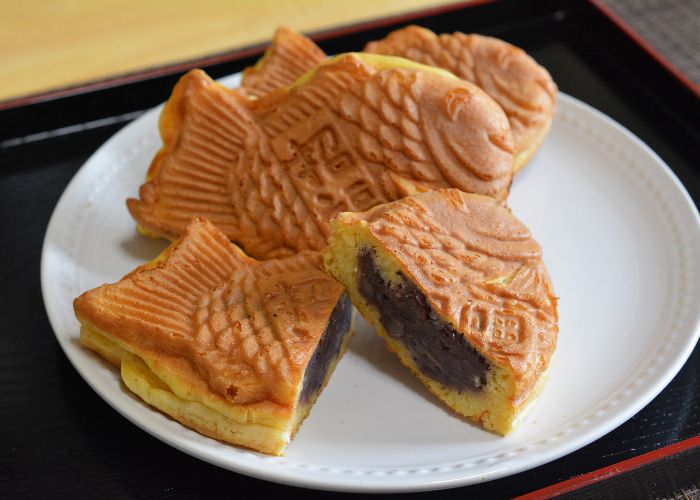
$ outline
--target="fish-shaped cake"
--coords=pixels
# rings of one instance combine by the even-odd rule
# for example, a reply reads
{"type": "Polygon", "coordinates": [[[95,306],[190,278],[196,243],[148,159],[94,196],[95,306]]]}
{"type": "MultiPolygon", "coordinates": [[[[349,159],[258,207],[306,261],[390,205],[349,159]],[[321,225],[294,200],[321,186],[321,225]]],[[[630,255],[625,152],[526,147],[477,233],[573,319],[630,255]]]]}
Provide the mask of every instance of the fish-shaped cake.
{"type": "Polygon", "coordinates": [[[429,390],[458,413],[481,423],[485,428],[506,435],[543,386],[558,334],[557,298],[542,258],[542,250],[529,231],[511,212],[488,197],[464,193],[455,189],[442,189],[418,194],[359,213],[342,213],[333,222],[334,231],[323,253],[326,269],[344,285],[354,305],[370,323],[374,325],[389,347],[429,390]]]}
{"type": "MultiPolygon", "coordinates": [[[[514,168],[515,173],[526,164],[542,143],[551,125],[556,106],[557,87],[547,70],[521,49],[499,39],[480,35],[459,33],[437,35],[427,29],[416,26],[410,26],[390,33],[385,39],[368,43],[364,49],[365,52],[403,57],[424,64],[445,69],[485,90],[504,110],[510,122],[513,134],[515,155],[514,168]]],[[[247,73],[251,75],[250,87],[256,87],[259,81],[267,78],[275,84],[265,86],[264,90],[268,91],[290,85],[304,72],[311,59],[307,54],[313,53],[316,58],[324,54],[311,40],[286,28],[284,37],[277,36],[261,61],[253,68],[246,70],[243,80],[245,85],[247,73]],[[283,49],[293,44],[287,40],[294,40],[294,44],[305,47],[298,60],[291,64],[286,62],[289,52],[283,49]],[[285,68],[286,72],[282,73],[275,68],[285,68]],[[264,74],[270,67],[270,77],[264,74]]]]}
{"type": "Polygon", "coordinates": [[[281,454],[311,408],[345,350],[351,333],[352,308],[340,284],[323,271],[320,255],[315,252],[303,252],[287,259],[259,262],[247,256],[207,220],[194,220],[177,240],[156,260],[137,268],[117,283],[104,285],[84,293],[74,301],[74,311],[81,324],[81,343],[118,367],[125,385],[146,402],[185,425],[207,436],[271,454],[281,454]]]}
{"type": "Polygon", "coordinates": [[[282,258],[304,250],[322,250],[330,233],[330,219],[341,211],[360,211],[414,192],[444,187],[454,187],[504,200],[511,184],[513,153],[509,122],[500,107],[481,89],[442,70],[397,58],[367,54],[345,54],[329,60],[303,76],[291,87],[277,90],[253,101],[213,81],[201,71],[195,69],[180,79],[162,113],[160,123],[163,145],[150,166],[146,184],[141,186],[139,199],[128,199],[128,207],[143,233],[177,239],[192,217],[206,217],[255,259],[282,258]]]}
{"type": "Polygon", "coordinates": [[[240,91],[246,95],[260,97],[274,90],[290,85],[298,78],[321,63],[326,59],[325,53],[310,39],[287,27],[279,27],[275,32],[272,42],[260,60],[254,66],[244,69],[242,77],[240,91]]]}
{"type": "Polygon", "coordinates": [[[532,156],[542,143],[552,123],[556,106],[557,87],[547,70],[521,49],[499,39],[475,34],[454,33],[437,35],[428,29],[416,26],[410,26],[390,33],[385,39],[368,43],[364,49],[365,52],[397,56],[445,69],[465,80],[474,83],[487,92],[504,110],[509,119],[514,139],[515,158],[514,169],[519,170],[532,156]]]}

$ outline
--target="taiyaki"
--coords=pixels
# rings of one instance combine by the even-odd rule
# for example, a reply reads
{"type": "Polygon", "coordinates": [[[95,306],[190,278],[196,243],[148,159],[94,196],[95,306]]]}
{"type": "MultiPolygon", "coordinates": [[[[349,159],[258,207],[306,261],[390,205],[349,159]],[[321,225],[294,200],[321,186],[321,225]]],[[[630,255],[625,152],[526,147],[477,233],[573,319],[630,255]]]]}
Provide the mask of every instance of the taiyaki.
{"type": "Polygon", "coordinates": [[[418,194],[359,213],[341,213],[334,221],[328,248],[323,251],[325,268],[345,286],[352,302],[367,320],[374,325],[389,347],[429,390],[456,412],[482,424],[484,428],[503,435],[511,431],[517,418],[542,388],[558,335],[557,299],[542,259],[542,251],[525,226],[493,198],[465,193],[455,189],[443,189],[418,194]]]}
{"type": "Polygon", "coordinates": [[[542,143],[552,123],[556,106],[557,87],[547,70],[541,66],[523,50],[499,39],[480,35],[459,33],[438,35],[427,29],[415,25],[391,32],[385,39],[368,43],[364,51],[373,53],[404,57],[421,63],[443,68],[463,79],[477,85],[487,92],[504,110],[509,119],[513,134],[515,154],[514,169],[519,170],[532,156],[542,143]]]}
{"type": "Polygon", "coordinates": [[[251,96],[260,97],[274,90],[290,85],[298,78],[327,59],[325,53],[310,39],[287,27],[279,27],[275,32],[272,42],[261,59],[252,67],[244,69],[240,89],[241,93],[251,96]]]}
{"type": "Polygon", "coordinates": [[[218,84],[197,69],[185,75],[176,86],[160,117],[163,145],[150,166],[146,183],[140,187],[140,199],[128,199],[128,209],[146,235],[178,238],[192,217],[207,217],[248,254],[259,259],[285,257],[302,250],[321,250],[330,232],[329,220],[340,211],[360,211],[414,192],[443,187],[455,187],[505,200],[512,178],[512,138],[508,121],[500,107],[481,89],[442,70],[397,58],[367,54],[342,54],[302,76],[291,88],[280,89],[253,101],[218,84]]]}
{"type": "Polygon", "coordinates": [[[81,324],[81,342],[121,369],[121,376],[126,386],[146,402],[188,427],[213,438],[276,455],[281,454],[311,408],[345,350],[350,337],[352,308],[340,284],[323,271],[320,253],[304,252],[286,259],[260,262],[248,257],[207,220],[195,220],[159,258],[134,270],[117,283],[104,285],[83,294],[74,301],[74,311],[81,324]]]}
{"type": "MultiPolygon", "coordinates": [[[[364,50],[366,52],[399,56],[433,66],[443,68],[480,87],[498,102],[508,116],[513,134],[515,155],[514,168],[516,172],[526,164],[542,143],[551,125],[556,106],[557,87],[549,73],[524,51],[500,39],[474,34],[460,33],[437,35],[427,29],[416,26],[411,26],[393,32],[383,40],[368,43],[364,50]]],[[[323,52],[309,39],[287,28],[283,35],[276,35],[272,45],[255,67],[245,70],[243,81],[250,75],[250,87],[255,88],[261,80],[269,80],[269,84],[260,89],[256,95],[289,85],[305,71],[313,59],[322,60],[323,52]],[[298,58],[292,63],[287,62],[290,51],[284,49],[293,46],[303,47],[298,58]]]]}

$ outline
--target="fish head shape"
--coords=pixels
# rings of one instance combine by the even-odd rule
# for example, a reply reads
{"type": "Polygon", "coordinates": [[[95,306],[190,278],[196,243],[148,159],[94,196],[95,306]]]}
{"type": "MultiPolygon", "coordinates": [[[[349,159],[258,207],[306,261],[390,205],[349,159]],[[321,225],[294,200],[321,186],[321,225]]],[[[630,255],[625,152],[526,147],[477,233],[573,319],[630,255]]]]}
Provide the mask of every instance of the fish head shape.
{"type": "MultiPolygon", "coordinates": [[[[318,90],[336,85],[339,80],[350,80],[340,75],[351,75],[354,81],[338,94],[327,92],[323,104],[359,129],[352,138],[357,141],[357,149],[364,160],[382,164],[398,188],[414,185],[406,194],[430,188],[456,187],[464,191],[487,195],[502,201],[507,195],[513,172],[513,140],[508,119],[498,104],[480,88],[457,78],[447,71],[401,58],[374,54],[352,53],[337,56],[303,76],[291,87],[290,94],[301,96],[308,94],[318,95],[318,90]]],[[[387,201],[396,197],[389,193],[387,201]]],[[[358,211],[370,207],[356,207],[358,211]]]]}

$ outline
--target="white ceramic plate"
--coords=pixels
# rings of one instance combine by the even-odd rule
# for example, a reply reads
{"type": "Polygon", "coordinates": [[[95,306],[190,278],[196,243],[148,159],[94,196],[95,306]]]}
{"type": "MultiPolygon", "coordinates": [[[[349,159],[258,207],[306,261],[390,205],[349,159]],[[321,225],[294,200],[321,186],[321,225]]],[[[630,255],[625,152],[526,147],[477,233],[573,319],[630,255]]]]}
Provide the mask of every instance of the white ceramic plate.
{"type": "MultiPolygon", "coordinates": [[[[452,414],[420,385],[385,348],[377,335],[363,322],[330,382],[284,457],[272,457],[227,445],[199,435],[149,407],[125,391],[115,370],[79,345],[79,325],[72,313],[72,300],[83,291],[116,280],[137,265],[157,255],[166,243],[140,237],[125,207],[125,198],[136,195],[149,163],[160,144],[157,128],[158,109],[152,110],[117,133],[90,158],[67,187],[54,212],[47,231],[42,256],[42,290],[48,315],[60,345],[83,378],[116,410],[149,433],[191,455],[241,473],[278,482],[323,489],[355,491],[416,491],[472,484],[520,472],[568,454],[602,436],[632,417],[667,385],[689,356],[699,334],[700,292],[697,286],[700,249],[700,219],[686,191],[662,160],[629,132],[601,113],[566,95],[560,95],[558,114],[545,144],[512,185],[510,204],[544,248],[546,262],[560,300],[560,334],[547,388],[525,422],[506,439],[493,435],[452,414]]],[[[235,87],[236,75],[224,82],[235,87]]]]}

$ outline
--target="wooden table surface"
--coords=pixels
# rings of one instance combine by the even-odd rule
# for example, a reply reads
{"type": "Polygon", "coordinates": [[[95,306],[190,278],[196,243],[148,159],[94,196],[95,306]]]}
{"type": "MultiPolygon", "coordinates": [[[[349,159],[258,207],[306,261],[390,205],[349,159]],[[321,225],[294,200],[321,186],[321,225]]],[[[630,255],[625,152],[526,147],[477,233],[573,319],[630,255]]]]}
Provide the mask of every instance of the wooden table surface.
{"type": "Polygon", "coordinates": [[[268,40],[277,26],[283,24],[301,31],[310,32],[449,3],[444,0],[355,0],[343,2],[316,0],[200,0],[196,2],[181,0],[118,1],[110,0],[4,0],[0,11],[0,101],[150,68],[193,59],[268,40]]]}

